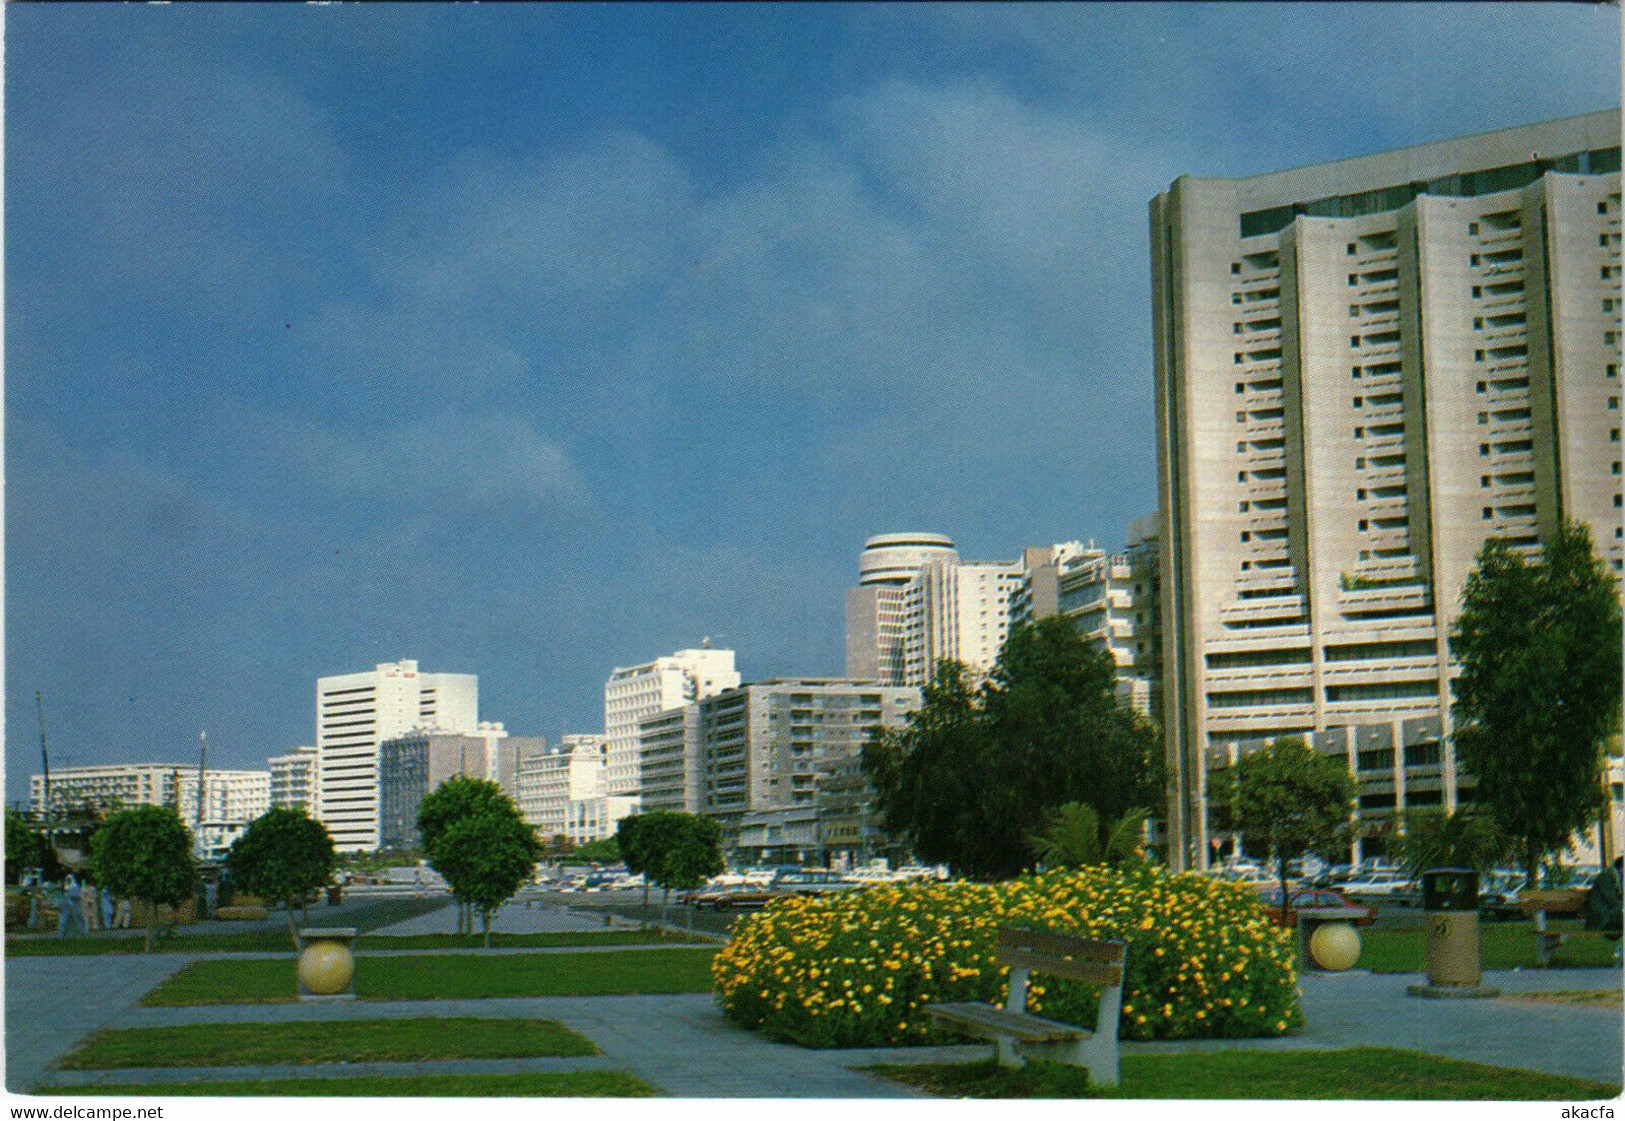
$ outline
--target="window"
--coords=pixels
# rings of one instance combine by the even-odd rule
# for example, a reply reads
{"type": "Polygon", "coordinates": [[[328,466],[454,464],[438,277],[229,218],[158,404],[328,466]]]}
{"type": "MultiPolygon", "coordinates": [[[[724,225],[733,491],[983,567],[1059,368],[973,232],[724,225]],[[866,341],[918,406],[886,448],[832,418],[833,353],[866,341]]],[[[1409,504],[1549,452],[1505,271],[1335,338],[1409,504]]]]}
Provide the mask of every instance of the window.
{"type": "Polygon", "coordinates": [[[1353,366],[1351,369],[1352,377],[1357,379],[1362,377],[1362,366],[1353,366]]]}
{"type": "Polygon", "coordinates": [[[1479,449],[1479,454],[1482,456],[1488,456],[1490,453],[1490,445],[1486,444],[1480,444],[1479,449]]]}
{"type": "Polygon", "coordinates": [[[1493,507],[1484,507],[1482,510],[1482,518],[1485,520],[1489,520],[1493,518],[1493,507]]]}
{"type": "Polygon", "coordinates": [[[1483,328],[1484,322],[1482,318],[1473,318],[1473,330],[1480,330],[1483,328]]]}
{"type": "Polygon", "coordinates": [[[1358,282],[1358,276],[1355,274],[1349,274],[1348,279],[1348,284],[1351,286],[1357,286],[1358,282]]]}
{"type": "Polygon", "coordinates": [[[1362,501],[1366,499],[1367,495],[1367,491],[1363,488],[1359,488],[1356,492],[1356,499],[1362,501]]]}
{"type": "Polygon", "coordinates": [[[1597,204],[1597,213],[1600,215],[1606,215],[1607,211],[1607,205],[1606,201],[1599,201],[1597,204]]]}
{"type": "Polygon", "coordinates": [[[1348,243],[1347,248],[1347,255],[1355,255],[1357,252],[1357,243],[1348,243]]]}
{"type": "Polygon", "coordinates": [[[1233,305],[1242,305],[1242,295],[1239,293],[1232,293],[1232,301],[1233,305]]]}
{"type": "Polygon", "coordinates": [[[1365,457],[1357,457],[1355,461],[1355,469],[1364,469],[1366,466],[1366,461],[1365,457]]]}
{"type": "Polygon", "coordinates": [[[1361,337],[1358,335],[1351,336],[1350,345],[1354,347],[1357,347],[1361,345],[1361,337]]]}
{"type": "Polygon", "coordinates": [[[1609,378],[1616,378],[1618,370],[1617,364],[1608,364],[1605,370],[1605,376],[1609,378]]]}
{"type": "Polygon", "coordinates": [[[1239,322],[1233,324],[1233,334],[1240,335],[1243,331],[1243,325],[1239,322]]]}
{"type": "Polygon", "coordinates": [[[1473,298],[1480,298],[1482,295],[1482,288],[1479,286],[1473,286],[1472,293],[1473,298]]]}
{"type": "Polygon", "coordinates": [[[1231,266],[1231,271],[1232,275],[1239,275],[1241,272],[1241,266],[1239,262],[1233,262],[1231,266]]]}
{"type": "Polygon", "coordinates": [[[1476,384],[1476,392],[1482,393],[1486,391],[1486,381],[1478,381],[1476,384]]]}
{"type": "Polygon", "coordinates": [[[1237,411],[1236,416],[1237,423],[1245,422],[1247,415],[1245,411],[1237,411]]]}
{"type": "Polygon", "coordinates": [[[1480,259],[1478,254],[1472,254],[1470,257],[1470,267],[1478,267],[1480,263],[1480,259]]]}
{"type": "Polygon", "coordinates": [[[1610,396],[1608,400],[1608,407],[1611,409],[1617,409],[1619,406],[1619,396],[1610,396]]]}
{"type": "Polygon", "coordinates": [[[1368,530],[1369,523],[1365,518],[1358,521],[1358,530],[1362,532],[1368,530]]]}
{"type": "Polygon", "coordinates": [[[1245,392],[1245,384],[1240,382],[1235,383],[1235,392],[1240,394],[1245,392]]]}
{"type": "Polygon", "coordinates": [[[1363,397],[1359,396],[1352,397],[1353,406],[1357,408],[1362,407],[1363,403],[1363,397]]]}
{"type": "Polygon", "coordinates": [[[1239,535],[1240,542],[1250,542],[1250,531],[1241,531],[1239,535]]]}
{"type": "Polygon", "coordinates": [[[1622,496],[1616,493],[1613,497],[1613,504],[1615,508],[1620,508],[1622,504],[1622,496]]]}
{"type": "Polygon", "coordinates": [[[1234,364],[1242,364],[1244,359],[1242,353],[1234,353],[1234,364]]]}
{"type": "Polygon", "coordinates": [[[1488,423],[1488,413],[1482,411],[1477,414],[1477,423],[1481,425],[1488,423]]]}
{"type": "Polygon", "coordinates": [[[1601,279],[1606,280],[1610,278],[1612,274],[1612,269],[1608,266],[1603,266],[1600,270],[1600,275],[1601,279]]]}
{"type": "Polygon", "coordinates": [[[1245,500],[1238,503],[1238,512],[1246,513],[1249,509],[1249,502],[1245,500]]]}
{"type": "Polygon", "coordinates": [[[1611,298],[1602,300],[1602,308],[1604,312],[1613,312],[1615,301],[1611,298]]]}
{"type": "Polygon", "coordinates": [[[1480,349],[1474,351],[1474,361],[1483,362],[1486,356],[1484,350],[1480,349]]]}
{"type": "Polygon", "coordinates": [[[1468,225],[1468,234],[1476,236],[1479,232],[1479,224],[1476,222],[1470,222],[1468,225]]]}
{"type": "Polygon", "coordinates": [[[1615,428],[1610,430],[1610,442],[1618,442],[1620,430],[1615,428]]]}
{"type": "Polygon", "coordinates": [[[1481,477],[1481,481],[1480,483],[1481,487],[1489,487],[1492,482],[1492,477],[1487,475],[1481,477]]]}
{"type": "Polygon", "coordinates": [[[1355,438],[1363,438],[1365,433],[1364,427],[1356,427],[1354,431],[1355,438]]]}
{"type": "Polygon", "coordinates": [[[1237,477],[1237,482],[1246,482],[1248,475],[1246,471],[1239,471],[1237,477]]]}

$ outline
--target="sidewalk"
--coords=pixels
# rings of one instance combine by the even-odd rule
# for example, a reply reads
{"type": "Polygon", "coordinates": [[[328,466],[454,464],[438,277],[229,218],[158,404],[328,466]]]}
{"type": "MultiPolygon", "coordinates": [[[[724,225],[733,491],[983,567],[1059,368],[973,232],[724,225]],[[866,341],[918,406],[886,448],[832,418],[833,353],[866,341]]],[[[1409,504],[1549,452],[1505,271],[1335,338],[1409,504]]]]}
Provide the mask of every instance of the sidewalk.
{"type": "MultiPolygon", "coordinates": [[[[772,1043],[727,1022],[709,994],[144,1008],[134,1004],[142,994],[191,958],[185,954],[146,957],[29,958],[7,961],[8,1086],[23,1090],[48,1076],[57,1084],[194,1078],[332,1076],[367,1073],[374,1065],[257,1068],[250,1074],[215,1069],[50,1073],[48,1067],[91,1030],[189,1023],[262,1022],[438,1016],[552,1018],[590,1038],[605,1054],[586,1060],[518,1060],[413,1064],[415,1073],[618,1068],[678,1097],[846,1098],[918,1096],[908,1088],[880,1082],[852,1068],[876,1062],[924,1062],[983,1057],[987,1046],[819,1051],[772,1043]]],[[[1405,993],[1418,974],[1309,974],[1300,981],[1308,1027],[1303,1034],[1283,1039],[1123,1044],[1126,1055],[1224,1049],[1299,1050],[1375,1045],[1402,1047],[1492,1064],[1621,1083],[1623,1010],[1494,1000],[1424,1000],[1405,993]]],[[[1487,974],[1484,982],[1507,992],[1619,989],[1622,973],[1616,969],[1517,971],[1487,974]]]]}

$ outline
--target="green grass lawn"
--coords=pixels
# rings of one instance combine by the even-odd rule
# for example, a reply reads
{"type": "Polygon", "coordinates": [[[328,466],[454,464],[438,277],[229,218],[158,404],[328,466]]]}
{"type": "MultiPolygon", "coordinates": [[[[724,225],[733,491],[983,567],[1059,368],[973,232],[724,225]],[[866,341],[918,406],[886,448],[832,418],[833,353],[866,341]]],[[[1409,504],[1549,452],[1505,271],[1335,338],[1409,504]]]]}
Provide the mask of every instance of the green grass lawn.
{"type": "Polygon", "coordinates": [[[1084,1069],[1037,1061],[1015,1071],[1001,1068],[990,1060],[955,1064],[880,1065],[863,1069],[948,1097],[998,1098],[1259,1099],[1466,1100],[1582,1101],[1618,1097],[1620,1086],[1461,1061],[1393,1048],[1359,1048],[1333,1051],[1243,1051],[1123,1056],[1120,1087],[1091,1089],[1084,1069]]]}
{"type": "MultiPolygon", "coordinates": [[[[1424,970],[1424,934],[1420,927],[1407,928],[1369,928],[1361,931],[1362,949],[1356,968],[1382,972],[1420,972],[1424,970]]],[[[1510,969],[1516,966],[1530,968],[1536,966],[1536,941],[1532,922],[1512,922],[1480,925],[1480,964],[1484,970],[1510,969]]],[[[1566,920],[1548,923],[1549,929],[1570,934],[1569,940],[1553,952],[1551,963],[1554,967],[1605,967],[1613,964],[1614,953],[1620,943],[1604,938],[1599,932],[1585,931],[1581,922],[1566,920]]]]}
{"type": "MultiPolygon", "coordinates": [[[[524,955],[469,955],[357,957],[356,990],[360,999],[391,1000],[706,992],[711,991],[710,961],[716,949],[709,947],[524,955]]],[[[145,996],[140,1003],[148,1005],[179,1005],[277,1002],[297,999],[292,958],[194,961],[145,996]]]]}
{"type": "Polygon", "coordinates": [[[649,1097],[658,1091],[631,1075],[614,1071],[582,1071],[578,1072],[500,1074],[494,1075],[453,1074],[412,1076],[364,1076],[247,1081],[196,1081],[150,1084],[103,1084],[71,1088],[41,1087],[34,1092],[41,1094],[132,1096],[141,1095],[161,1096],[428,1097],[649,1097]]]}
{"type": "MultiPolygon", "coordinates": [[[[684,944],[706,941],[675,932],[623,930],[596,930],[576,932],[547,932],[493,935],[494,948],[537,948],[671,943],[684,944]]],[[[157,950],[165,953],[294,952],[292,941],[285,932],[227,932],[215,934],[179,935],[160,940],[157,950]]],[[[14,957],[141,953],[145,947],[143,938],[82,937],[66,939],[7,939],[6,954],[14,957]]],[[[483,949],[483,935],[427,934],[423,935],[363,935],[358,938],[357,945],[360,950],[393,949],[483,949]]]]}
{"type": "Polygon", "coordinates": [[[550,1020],[461,1018],[384,1019],[259,1023],[200,1024],[101,1031],[61,1060],[61,1068],[82,1070],[151,1067],[288,1064],[303,1065],[326,1062],[412,1061],[594,1055],[598,1049],[588,1040],[550,1020]]]}

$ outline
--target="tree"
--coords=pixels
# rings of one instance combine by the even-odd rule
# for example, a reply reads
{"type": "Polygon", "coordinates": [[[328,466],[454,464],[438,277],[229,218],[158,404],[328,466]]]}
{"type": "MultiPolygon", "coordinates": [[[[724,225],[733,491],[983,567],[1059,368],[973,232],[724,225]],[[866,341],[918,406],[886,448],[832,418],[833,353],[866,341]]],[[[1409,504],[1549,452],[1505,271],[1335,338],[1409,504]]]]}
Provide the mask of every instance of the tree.
{"type": "Polygon", "coordinates": [[[199,877],[192,856],[193,842],[191,833],[174,810],[166,806],[143,806],[116,814],[103,825],[92,838],[92,868],[97,881],[115,893],[147,902],[146,953],[154,948],[158,904],[178,905],[193,894],[199,877]]]}
{"type": "Polygon", "coordinates": [[[1528,562],[1502,540],[1487,540],[1465,585],[1462,611],[1450,634],[1450,649],[1461,667],[1452,708],[1457,759],[1477,778],[1476,800],[1519,846],[1531,887],[1537,885],[1540,865],[1587,823],[1597,803],[1603,740],[1618,727],[1621,698],[1621,612],[1613,577],[1594,555],[1586,526],[1565,520],[1544,542],[1540,559],[1528,562]]]}
{"type": "Polygon", "coordinates": [[[643,818],[635,833],[641,848],[644,873],[647,880],[663,887],[663,916],[672,890],[687,890],[698,886],[724,869],[720,827],[715,820],[700,815],[669,811],[657,811],[636,816],[643,818]]]}
{"type": "MultiPolygon", "coordinates": [[[[417,823],[422,849],[430,865],[450,882],[450,877],[437,861],[436,852],[439,840],[451,826],[458,821],[491,813],[517,816],[518,812],[511,799],[497,783],[482,779],[472,779],[459,774],[444,781],[420,801],[417,823]]],[[[460,905],[458,934],[472,933],[472,904],[466,897],[458,896],[453,892],[460,905]]]]}
{"type": "Polygon", "coordinates": [[[1073,801],[1048,812],[1044,830],[1033,838],[1032,847],[1044,864],[1051,868],[1083,866],[1097,864],[1119,865],[1137,862],[1143,859],[1143,833],[1150,812],[1142,808],[1132,808],[1116,821],[1103,821],[1094,807],[1073,801]]]}
{"type": "Polygon", "coordinates": [[[18,883],[24,872],[40,863],[41,838],[35,834],[25,818],[15,811],[8,809],[5,814],[5,879],[8,884],[18,883]]]}
{"type": "Polygon", "coordinates": [[[652,815],[638,813],[622,818],[618,824],[615,839],[620,856],[624,862],[628,873],[635,875],[644,874],[644,906],[648,905],[649,892],[651,881],[647,874],[645,843],[647,839],[646,827],[652,815]]]}
{"type": "Polygon", "coordinates": [[[1480,873],[1495,867],[1509,853],[1510,847],[1507,837],[1487,815],[1464,808],[1448,814],[1438,809],[1426,808],[1406,812],[1405,833],[1400,846],[1401,863],[1409,875],[1414,877],[1429,869],[1449,867],[1470,869],[1480,873]]]}
{"type": "Polygon", "coordinates": [[[233,844],[225,862],[232,885],[264,899],[284,901],[287,912],[290,937],[294,936],[294,909],[311,892],[323,888],[331,878],[337,859],[332,839],[324,825],[308,817],[303,809],[277,808],[257,818],[233,844]]]}
{"type": "Polygon", "coordinates": [[[1156,805],[1161,797],[1160,754],[1154,729],[1117,698],[1115,664],[1109,653],[1080,636],[1070,620],[1059,616],[1013,628],[988,681],[979,689],[972,688],[963,666],[945,660],[923,692],[923,703],[903,729],[872,731],[862,761],[889,835],[908,844],[922,861],[950,864],[957,873],[980,879],[1008,878],[1029,866],[1034,858],[1033,837],[1043,830],[1046,812],[1068,802],[1083,802],[1106,819],[1119,819],[1135,806],[1156,805]]]}
{"type": "Polygon", "coordinates": [[[491,947],[491,918],[531,875],[541,848],[533,829],[514,812],[488,810],[452,822],[437,839],[433,860],[435,868],[445,877],[455,896],[479,910],[482,919],[485,949],[491,947]]]}
{"type": "Polygon", "coordinates": [[[1274,855],[1284,900],[1288,898],[1287,862],[1314,851],[1325,859],[1346,840],[1349,819],[1353,811],[1356,785],[1346,766],[1333,757],[1318,754],[1300,737],[1281,737],[1264,749],[1243,757],[1235,767],[1210,772],[1207,792],[1211,819],[1216,829],[1240,833],[1244,847],[1255,854],[1274,855]]]}
{"type": "Polygon", "coordinates": [[[597,864],[608,864],[621,861],[623,857],[617,838],[612,836],[579,845],[570,855],[573,860],[597,864]]]}

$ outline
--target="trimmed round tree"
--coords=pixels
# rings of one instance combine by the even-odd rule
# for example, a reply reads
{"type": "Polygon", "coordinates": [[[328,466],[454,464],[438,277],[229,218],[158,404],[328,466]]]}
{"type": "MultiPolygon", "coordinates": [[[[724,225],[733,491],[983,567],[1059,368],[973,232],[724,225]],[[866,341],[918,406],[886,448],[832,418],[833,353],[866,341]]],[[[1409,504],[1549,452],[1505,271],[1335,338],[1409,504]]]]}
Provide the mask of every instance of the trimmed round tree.
{"type": "Polygon", "coordinates": [[[533,829],[515,813],[486,812],[452,822],[437,840],[434,860],[436,869],[446,878],[455,896],[477,908],[482,918],[485,948],[491,948],[491,919],[499,908],[512,897],[532,873],[541,848],[533,829]]]}
{"type": "MultiPolygon", "coordinates": [[[[451,877],[437,854],[440,840],[451,826],[459,821],[489,813],[519,817],[518,812],[511,799],[497,783],[482,779],[474,779],[459,774],[447,779],[420,801],[417,823],[422,850],[430,865],[450,883],[451,877]]],[[[458,933],[472,933],[472,917],[469,900],[459,895],[458,933]]]]}
{"type": "Polygon", "coordinates": [[[279,900],[286,905],[290,935],[294,934],[294,905],[302,907],[306,895],[328,884],[337,861],[333,841],[325,826],[307,816],[304,810],[277,808],[261,816],[233,843],[225,864],[233,885],[268,901],[279,900]]]}
{"type": "Polygon", "coordinates": [[[145,806],[115,814],[92,837],[92,867],[97,881],[115,893],[147,903],[146,952],[153,951],[157,921],[157,907],[159,903],[178,905],[192,896],[199,878],[194,861],[192,835],[175,810],[166,806],[145,806]]]}

